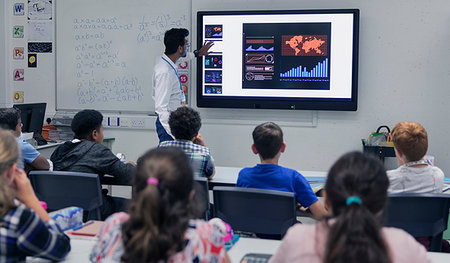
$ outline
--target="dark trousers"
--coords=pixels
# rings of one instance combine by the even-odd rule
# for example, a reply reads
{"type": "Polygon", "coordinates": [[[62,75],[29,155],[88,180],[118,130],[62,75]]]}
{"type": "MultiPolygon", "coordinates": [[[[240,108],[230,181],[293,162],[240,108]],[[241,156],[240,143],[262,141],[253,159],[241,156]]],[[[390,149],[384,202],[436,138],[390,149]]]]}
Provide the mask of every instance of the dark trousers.
{"type": "Polygon", "coordinates": [[[156,130],[158,135],[159,141],[159,143],[166,141],[169,141],[174,140],[166,131],[162,125],[159,119],[159,117],[157,117],[156,124],[156,130]]]}

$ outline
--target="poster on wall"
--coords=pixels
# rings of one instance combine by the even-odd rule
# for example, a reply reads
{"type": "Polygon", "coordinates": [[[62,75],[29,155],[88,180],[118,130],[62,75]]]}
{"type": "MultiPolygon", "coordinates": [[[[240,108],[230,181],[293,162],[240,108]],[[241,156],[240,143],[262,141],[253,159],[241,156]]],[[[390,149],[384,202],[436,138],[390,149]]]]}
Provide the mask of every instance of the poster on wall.
{"type": "Polygon", "coordinates": [[[28,67],[31,68],[36,68],[37,66],[37,54],[28,54],[28,67]]]}
{"type": "Polygon", "coordinates": [[[24,81],[24,69],[15,69],[13,72],[13,80],[16,81],[24,81]]]}
{"type": "Polygon", "coordinates": [[[50,41],[52,40],[53,30],[52,22],[50,21],[28,21],[28,40],[31,41],[50,41]]]}
{"type": "Polygon", "coordinates": [[[28,45],[28,52],[43,53],[51,53],[52,51],[52,43],[50,42],[29,42],[28,45]]]}
{"type": "Polygon", "coordinates": [[[181,60],[178,64],[178,70],[181,87],[185,96],[186,100],[186,104],[190,103],[189,102],[189,96],[190,76],[190,64],[189,62],[185,60],[181,60]]]}
{"type": "Polygon", "coordinates": [[[13,7],[13,12],[14,16],[23,16],[25,13],[24,3],[15,3],[13,7]]]}
{"type": "Polygon", "coordinates": [[[52,0],[28,0],[28,19],[31,20],[51,20],[52,18],[52,0]]]}
{"type": "Polygon", "coordinates": [[[24,26],[15,25],[17,26],[13,26],[13,38],[23,38],[24,36],[24,26]]]}
{"type": "Polygon", "coordinates": [[[13,103],[24,103],[24,92],[22,91],[15,91],[13,95],[13,103]]]}
{"type": "Polygon", "coordinates": [[[24,48],[22,47],[15,47],[13,50],[13,59],[16,60],[23,60],[24,58],[24,48]]]}

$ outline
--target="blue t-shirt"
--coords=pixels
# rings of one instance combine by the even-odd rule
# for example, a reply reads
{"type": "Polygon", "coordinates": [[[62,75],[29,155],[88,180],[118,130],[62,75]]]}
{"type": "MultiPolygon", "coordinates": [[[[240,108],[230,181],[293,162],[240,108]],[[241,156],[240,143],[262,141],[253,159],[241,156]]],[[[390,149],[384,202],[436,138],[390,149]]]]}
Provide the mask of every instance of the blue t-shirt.
{"type": "Polygon", "coordinates": [[[18,167],[22,169],[23,169],[25,164],[28,164],[33,162],[40,154],[33,146],[24,140],[20,138],[17,138],[17,141],[21,150],[21,152],[22,164],[18,164],[18,167]]]}
{"type": "Polygon", "coordinates": [[[294,170],[273,164],[259,164],[251,168],[245,168],[240,171],[237,182],[237,187],[256,188],[292,192],[294,193],[297,201],[304,207],[308,207],[318,200],[311,187],[307,181],[301,174],[294,170]]]}

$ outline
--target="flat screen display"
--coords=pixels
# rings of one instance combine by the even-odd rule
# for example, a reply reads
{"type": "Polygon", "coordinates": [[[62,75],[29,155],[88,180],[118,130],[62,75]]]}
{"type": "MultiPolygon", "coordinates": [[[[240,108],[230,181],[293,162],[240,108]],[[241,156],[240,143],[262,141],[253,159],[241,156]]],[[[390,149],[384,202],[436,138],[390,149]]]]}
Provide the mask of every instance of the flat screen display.
{"type": "Polygon", "coordinates": [[[209,55],[199,58],[197,65],[197,106],[211,108],[256,108],[279,109],[334,110],[356,111],[357,107],[357,85],[359,10],[305,10],[273,11],[202,11],[197,14],[198,47],[207,41],[213,41],[214,44],[209,55]]]}

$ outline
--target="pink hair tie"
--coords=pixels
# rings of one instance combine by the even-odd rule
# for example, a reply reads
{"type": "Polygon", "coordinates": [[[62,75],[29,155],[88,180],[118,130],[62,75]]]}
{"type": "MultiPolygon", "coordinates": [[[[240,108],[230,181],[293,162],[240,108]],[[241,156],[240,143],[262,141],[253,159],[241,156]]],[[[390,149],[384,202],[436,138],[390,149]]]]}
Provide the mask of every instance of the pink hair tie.
{"type": "Polygon", "coordinates": [[[156,185],[154,186],[158,185],[159,182],[157,178],[148,178],[147,180],[147,184],[152,185],[156,185]]]}

